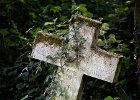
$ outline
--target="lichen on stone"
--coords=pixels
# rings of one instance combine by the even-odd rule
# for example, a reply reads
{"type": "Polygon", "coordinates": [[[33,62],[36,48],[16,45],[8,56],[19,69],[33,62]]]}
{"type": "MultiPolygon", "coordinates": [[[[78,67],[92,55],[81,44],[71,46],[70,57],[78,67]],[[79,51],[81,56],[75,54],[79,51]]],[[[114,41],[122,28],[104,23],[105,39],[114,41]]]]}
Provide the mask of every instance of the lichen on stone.
{"type": "Polygon", "coordinates": [[[58,46],[62,46],[62,43],[65,41],[60,39],[58,39],[60,38],[55,35],[47,33],[38,32],[36,35],[36,40],[35,38],[34,44],[36,44],[40,42],[42,42],[47,45],[53,45],[58,46]]]}

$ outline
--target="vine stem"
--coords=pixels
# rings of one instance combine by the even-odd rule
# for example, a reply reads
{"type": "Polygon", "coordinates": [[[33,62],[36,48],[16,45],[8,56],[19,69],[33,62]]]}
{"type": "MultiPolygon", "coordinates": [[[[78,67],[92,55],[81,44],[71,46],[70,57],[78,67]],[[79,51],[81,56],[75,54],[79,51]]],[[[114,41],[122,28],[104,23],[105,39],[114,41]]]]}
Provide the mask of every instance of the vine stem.
{"type": "Polygon", "coordinates": [[[77,61],[76,60],[78,66],[79,59],[78,61],[79,57],[79,47],[78,43],[77,32],[74,25],[73,24],[74,34],[74,39],[76,43],[75,42],[76,49],[75,53],[76,51],[76,59],[77,61]]]}

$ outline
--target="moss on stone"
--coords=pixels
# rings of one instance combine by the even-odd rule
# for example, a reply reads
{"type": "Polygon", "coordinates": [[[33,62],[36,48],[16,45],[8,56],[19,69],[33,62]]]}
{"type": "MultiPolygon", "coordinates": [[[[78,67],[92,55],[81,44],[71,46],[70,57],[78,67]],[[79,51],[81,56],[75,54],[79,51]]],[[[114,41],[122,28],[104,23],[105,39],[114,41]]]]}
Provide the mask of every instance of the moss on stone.
{"type": "Polygon", "coordinates": [[[36,40],[35,38],[34,44],[36,44],[40,42],[42,42],[46,44],[46,45],[50,44],[48,45],[62,46],[62,44],[64,41],[60,39],[58,38],[60,37],[57,37],[54,35],[46,33],[40,32],[39,31],[36,35],[36,40]]]}

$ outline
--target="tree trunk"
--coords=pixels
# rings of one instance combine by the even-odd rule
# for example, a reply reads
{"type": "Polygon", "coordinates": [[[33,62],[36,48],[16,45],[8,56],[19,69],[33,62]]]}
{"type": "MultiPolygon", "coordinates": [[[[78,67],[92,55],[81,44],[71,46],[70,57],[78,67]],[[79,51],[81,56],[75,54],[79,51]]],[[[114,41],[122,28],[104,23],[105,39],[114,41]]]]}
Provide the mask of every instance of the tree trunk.
{"type": "MultiPolygon", "coordinates": [[[[137,55],[138,53],[137,58],[137,66],[140,72],[140,1],[140,0],[136,0],[135,13],[136,29],[136,31],[138,31],[136,35],[137,35],[137,40],[136,41],[138,45],[137,46],[137,55]]],[[[138,79],[139,83],[138,81],[139,89],[139,94],[140,92],[140,73],[139,74],[138,79]]]]}

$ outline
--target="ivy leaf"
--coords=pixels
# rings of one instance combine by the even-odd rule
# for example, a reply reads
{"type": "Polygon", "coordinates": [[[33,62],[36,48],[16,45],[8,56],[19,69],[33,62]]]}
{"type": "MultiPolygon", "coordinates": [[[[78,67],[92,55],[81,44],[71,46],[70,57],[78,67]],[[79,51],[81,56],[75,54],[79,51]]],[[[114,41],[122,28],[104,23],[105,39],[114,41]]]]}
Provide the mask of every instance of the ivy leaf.
{"type": "Polygon", "coordinates": [[[18,0],[22,3],[25,4],[26,1],[24,0],[18,0]]]}
{"type": "Polygon", "coordinates": [[[100,34],[102,37],[105,33],[105,31],[104,30],[100,30],[100,34]]]}
{"type": "Polygon", "coordinates": [[[128,7],[119,7],[121,8],[117,8],[115,9],[116,13],[122,13],[129,10],[128,7]]]}
{"type": "Polygon", "coordinates": [[[76,10],[78,8],[76,4],[74,4],[76,3],[72,4],[72,11],[76,10]]]}
{"type": "Polygon", "coordinates": [[[133,2],[130,0],[125,2],[127,4],[131,4],[133,2]]]}
{"type": "Polygon", "coordinates": [[[33,17],[31,18],[37,18],[36,14],[34,13],[36,12],[29,12],[29,15],[33,17]]]}
{"type": "Polygon", "coordinates": [[[114,100],[119,100],[120,98],[119,97],[115,97],[114,100]]]}
{"type": "Polygon", "coordinates": [[[38,28],[35,28],[34,32],[35,30],[35,33],[42,30],[40,27],[36,27],[38,28]]]}
{"type": "Polygon", "coordinates": [[[59,19],[62,21],[68,20],[68,17],[66,16],[61,16],[59,19]]]}
{"type": "Polygon", "coordinates": [[[20,83],[16,85],[16,87],[18,90],[22,90],[20,89],[24,88],[25,85],[22,83],[20,83]]]}
{"type": "Polygon", "coordinates": [[[118,40],[115,42],[120,43],[122,42],[122,40],[118,40]]]}
{"type": "Polygon", "coordinates": [[[51,11],[55,12],[53,13],[60,12],[62,10],[60,6],[54,6],[49,10],[51,11]]]}
{"type": "Polygon", "coordinates": [[[87,10],[86,5],[84,4],[80,4],[79,6],[79,10],[82,12],[86,12],[87,10]]]}
{"type": "Polygon", "coordinates": [[[104,99],[105,100],[115,100],[110,96],[109,96],[104,99]]]}
{"type": "Polygon", "coordinates": [[[123,42],[122,47],[123,52],[128,52],[129,50],[128,45],[124,43],[123,42]]]}
{"type": "Polygon", "coordinates": [[[4,36],[5,36],[9,33],[7,29],[0,29],[0,34],[4,36]]]}
{"type": "Polygon", "coordinates": [[[55,23],[53,22],[45,22],[44,25],[45,26],[51,25],[55,23]]]}
{"type": "Polygon", "coordinates": [[[109,37],[109,42],[112,43],[116,42],[116,39],[114,34],[110,34],[109,37]]]}
{"type": "Polygon", "coordinates": [[[135,43],[135,41],[134,40],[130,40],[129,43],[135,43]]]}
{"type": "Polygon", "coordinates": [[[98,39],[97,42],[98,46],[105,46],[105,42],[103,41],[101,40],[103,39],[98,39]]]}
{"type": "Polygon", "coordinates": [[[101,29],[106,30],[110,29],[109,28],[109,24],[107,23],[103,23],[102,27],[101,28],[101,29]]]}
{"type": "Polygon", "coordinates": [[[114,85],[119,86],[121,86],[126,84],[128,82],[126,81],[128,80],[124,79],[120,81],[119,81],[114,85]]]}
{"type": "Polygon", "coordinates": [[[131,65],[130,60],[130,56],[128,57],[124,57],[124,67],[127,69],[129,69],[130,65],[131,65]]]}
{"type": "Polygon", "coordinates": [[[93,17],[93,14],[87,11],[88,12],[84,12],[83,15],[89,17],[93,17]]]}
{"type": "Polygon", "coordinates": [[[27,95],[22,98],[19,100],[28,100],[26,99],[30,96],[27,95]]]}

